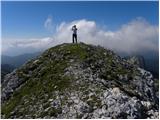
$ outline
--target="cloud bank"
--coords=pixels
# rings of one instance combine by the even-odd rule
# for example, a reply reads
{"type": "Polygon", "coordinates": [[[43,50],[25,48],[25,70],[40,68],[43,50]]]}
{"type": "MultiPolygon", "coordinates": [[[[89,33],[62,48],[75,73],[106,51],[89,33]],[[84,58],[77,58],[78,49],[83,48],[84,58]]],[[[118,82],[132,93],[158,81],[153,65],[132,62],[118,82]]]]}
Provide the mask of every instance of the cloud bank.
{"type": "Polygon", "coordinates": [[[158,51],[158,26],[153,26],[143,19],[140,18],[132,21],[127,24],[123,25],[122,26],[120,29],[116,31],[104,30],[98,27],[96,23],[94,21],[90,21],[84,20],[74,21],[70,23],[63,23],[57,28],[57,32],[55,36],[55,39],[58,41],[67,42],[71,42],[71,31],[70,29],[72,25],[76,24],[78,28],[78,37],[79,41],[80,41],[91,44],[100,45],[110,49],[126,53],[138,52],[146,50],[157,51],[158,51]]]}
{"type": "MultiPolygon", "coordinates": [[[[68,23],[64,22],[62,22],[58,27],[57,25],[56,31],[53,37],[49,37],[38,39],[32,39],[20,41],[12,42],[8,43],[8,45],[3,44],[2,49],[3,52],[8,51],[12,49],[18,49],[24,51],[23,49],[28,50],[36,51],[41,50],[43,50],[61,43],[71,43],[72,41],[72,34],[71,27],[75,24],[77,25],[78,31],[78,41],[90,44],[99,45],[112,50],[124,53],[128,53],[128,54],[141,52],[146,51],[153,51],[158,52],[159,49],[158,44],[159,31],[158,30],[158,25],[156,26],[150,24],[145,20],[141,18],[136,19],[130,22],[121,26],[121,28],[115,31],[111,31],[109,30],[103,29],[94,21],[89,21],[85,19],[73,21],[68,23]],[[3,48],[4,45],[4,50],[3,48]]],[[[45,23],[46,28],[51,25],[50,24],[51,21],[50,18],[45,23]]]]}
{"type": "Polygon", "coordinates": [[[49,32],[53,32],[54,27],[53,24],[53,19],[51,15],[50,14],[46,20],[45,19],[44,25],[45,29],[49,31],[49,32]]]}

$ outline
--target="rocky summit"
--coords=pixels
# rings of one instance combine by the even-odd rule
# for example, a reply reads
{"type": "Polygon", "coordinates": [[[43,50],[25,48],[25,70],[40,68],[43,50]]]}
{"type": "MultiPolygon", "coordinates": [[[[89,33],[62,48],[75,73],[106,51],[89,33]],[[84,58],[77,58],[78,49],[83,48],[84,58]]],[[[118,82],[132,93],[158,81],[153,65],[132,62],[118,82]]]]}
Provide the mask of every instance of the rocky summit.
{"type": "Polygon", "coordinates": [[[88,45],[83,43],[73,44],[65,43],[49,49],[47,50],[41,55],[34,59],[29,61],[25,64],[11,73],[6,75],[2,83],[2,95],[1,99],[2,105],[1,117],[4,118],[60,118],[86,118],[90,119],[99,118],[127,118],[125,119],[134,118],[151,118],[156,119],[159,115],[158,106],[159,108],[158,97],[155,93],[154,79],[151,73],[141,68],[137,65],[131,63],[117,55],[112,51],[99,46],[88,45]]]}

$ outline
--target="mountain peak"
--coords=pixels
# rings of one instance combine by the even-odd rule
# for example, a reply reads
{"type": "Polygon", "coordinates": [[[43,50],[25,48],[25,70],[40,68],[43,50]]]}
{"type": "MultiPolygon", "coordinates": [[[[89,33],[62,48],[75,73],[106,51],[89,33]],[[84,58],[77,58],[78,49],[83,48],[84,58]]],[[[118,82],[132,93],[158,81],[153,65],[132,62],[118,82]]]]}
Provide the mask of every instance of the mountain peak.
{"type": "Polygon", "coordinates": [[[99,46],[88,45],[83,43],[75,44],[69,44],[65,43],[51,48],[47,50],[41,55],[34,59],[29,61],[21,67],[5,77],[2,84],[2,118],[158,118],[158,99],[155,94],[154,85],[154,80],[151,73],[140,68],[136,65],[130,63],[126,60],[121,58],[112,51],[99,46]]]}

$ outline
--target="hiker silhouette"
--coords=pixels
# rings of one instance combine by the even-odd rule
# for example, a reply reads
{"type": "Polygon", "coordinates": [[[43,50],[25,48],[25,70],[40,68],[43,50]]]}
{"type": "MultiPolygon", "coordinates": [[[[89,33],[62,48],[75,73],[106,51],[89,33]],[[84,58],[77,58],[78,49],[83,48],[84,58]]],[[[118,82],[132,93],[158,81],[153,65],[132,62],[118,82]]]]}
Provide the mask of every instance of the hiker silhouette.
{"type": "Polygon", "coordinates": [[[72,32],[73,30],[72,39],[73,43],[77,43],[77,29],[75,24],[73,27],[72,25],[72,32]]]}

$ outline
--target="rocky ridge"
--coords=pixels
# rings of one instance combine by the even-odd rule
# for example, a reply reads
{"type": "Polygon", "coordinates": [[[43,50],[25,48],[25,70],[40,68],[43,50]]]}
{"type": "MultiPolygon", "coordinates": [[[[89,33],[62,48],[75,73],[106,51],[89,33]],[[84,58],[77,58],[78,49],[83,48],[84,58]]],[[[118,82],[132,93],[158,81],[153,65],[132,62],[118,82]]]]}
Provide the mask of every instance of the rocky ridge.
{"type": "Polygon", "coordinates": [[[31,60],[15,71],[5,76],[2,86],[2,118],[154,118],[158,118],[158,97],[155,93],[154,79],[151,73],[139,67],[116,55],[113,51],[105,49],[99,46],[87,45],[83,43],[78,44],[64,44],[48,49],[41,55],[35,59],[31,60]]]}

